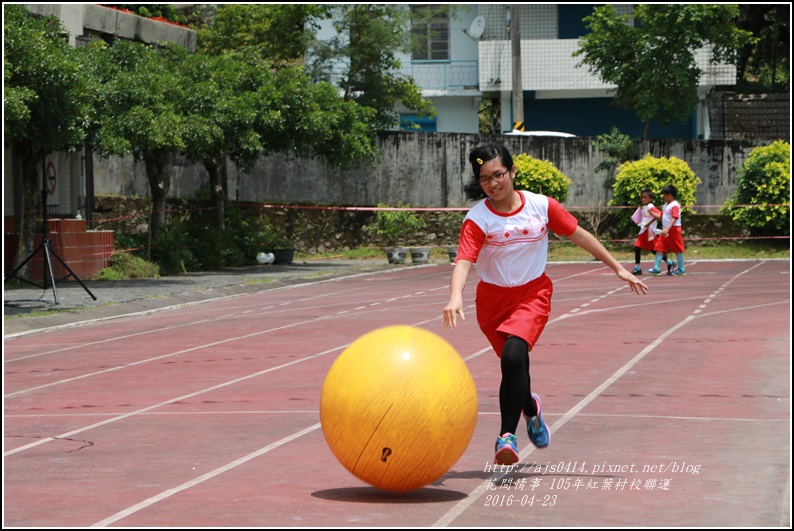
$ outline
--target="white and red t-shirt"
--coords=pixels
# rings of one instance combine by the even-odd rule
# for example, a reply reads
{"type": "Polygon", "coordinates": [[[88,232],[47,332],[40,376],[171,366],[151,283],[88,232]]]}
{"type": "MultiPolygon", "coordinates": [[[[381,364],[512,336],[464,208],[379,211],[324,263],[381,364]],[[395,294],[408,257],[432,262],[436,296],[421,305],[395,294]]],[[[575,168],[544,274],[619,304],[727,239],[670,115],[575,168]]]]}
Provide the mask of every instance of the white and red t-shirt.
{"type": "Polygon", "coordinates": [[[638,207],[631,219],[640,227],[639,234],[643,234],[648,230],[649,234],[648,240],[652,240],[656,230],[657,222],[654,213],[661,214],[661,212],[651,203],[638,207]]]}
{"type": "Polygon", "coordinates": [[[518,191],[522,201],[519,208],[509,213],[499,213],[492,208],[488,198],[475,205],[468,213],[462,225],[457,260],[464,259],[477,264],[477,273],[484,282],[504,287],[521,286],[541,276],[545,271],[548,254],[548,231],[567,236],[571,235],[579,225],[577,219],[565,210],[559,202],[550,197],[525,191],[518,191]]]}
{"type": "Polygon", "coordinates": [[[662,216],[662,227],[664,228],[669,225],[673,218],[676,220],[674,226],[682,226],[680,211],[680,204],[675,200],[663,205],[662,216]]]}

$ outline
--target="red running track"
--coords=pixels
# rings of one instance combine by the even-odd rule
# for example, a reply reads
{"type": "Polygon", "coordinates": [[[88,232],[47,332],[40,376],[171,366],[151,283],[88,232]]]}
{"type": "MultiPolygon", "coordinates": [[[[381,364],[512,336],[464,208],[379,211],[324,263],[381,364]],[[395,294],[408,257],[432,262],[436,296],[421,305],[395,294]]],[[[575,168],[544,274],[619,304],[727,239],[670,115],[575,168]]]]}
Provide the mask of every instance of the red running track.
{"type": "Polygon", "coordinates": [[[555,284],[552,319],[531,356],[533,387],[543,398],[544,416],[553,434],[550,447],[538,451],[520,433],[521,462],[512,470],[496,470],[490,464],[498,426],[499,363],[476,326],[473,302],[476,274],[466,289],[467,320],[451,332],[441,329],[441,312],[448,299],[449,266],[412,267],[266,291],[193,306],[4,339],[4,527],[425,527],[790,526],[791,442],[790,265],[788,261],[691,262],[687,278],[645,277],[650,293],[637,297],[600,263],[550,264],[548,271],[555,284]],[[457,464],[436,483],[403,495],[382,492],[361,482],[335,460],[320,431],[318,406],[322,383],[333,361],[353,340],[376,328],[398,323],[421,327],[445,336],[467,362],[479,391],[479,416],[472,442],[457,464]]]}

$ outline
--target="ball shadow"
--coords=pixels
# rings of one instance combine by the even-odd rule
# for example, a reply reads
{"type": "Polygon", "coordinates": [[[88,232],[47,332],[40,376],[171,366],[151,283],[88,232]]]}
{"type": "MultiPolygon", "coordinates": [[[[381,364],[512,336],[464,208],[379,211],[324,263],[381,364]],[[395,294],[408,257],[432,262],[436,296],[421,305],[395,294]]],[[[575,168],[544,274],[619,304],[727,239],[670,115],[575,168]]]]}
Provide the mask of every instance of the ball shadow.
{"type": "Polygon", "coordinates": [[[329,489],[313,492],[311,496],[327,500],[334,501],[365,503],[406,504],[435,503],[457,501],[466,498],[468,494],[455,491],[437,489],[425,487],[402,493],[389,492],[373,487],[350,487],[346,488],[329,489]]]}

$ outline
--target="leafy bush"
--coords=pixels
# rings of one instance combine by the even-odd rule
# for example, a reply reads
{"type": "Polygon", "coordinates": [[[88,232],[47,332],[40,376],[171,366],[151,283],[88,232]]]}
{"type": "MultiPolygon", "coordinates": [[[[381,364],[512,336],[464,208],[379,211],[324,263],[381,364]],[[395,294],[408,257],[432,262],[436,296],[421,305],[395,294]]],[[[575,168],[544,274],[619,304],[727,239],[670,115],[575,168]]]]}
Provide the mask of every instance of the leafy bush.
{"type": "MultiPolygon", "coordinates": [[[[426,225],[425,221],[417,215],[414,211],[408,210],[377,210],[374,223],[366,228],[366,232],[377,237],[383,238],[389,245],[399,245],[401,241],[417,231],[423,229],[426,225]]],[[[385,204],[379,204],[378,208],[408,208],[411,206],[407,204],[398,203],[396,207],[391,207],[385,204]]]]}
{"type": "Polygon", "coordinates": [[[264,225],[258,232],[254,234],[255,241],[254,243],[259,245],[260,249],[268,251],[286,249],[295,249],[295,243],[291,240],[283,235],[273,225],[264,225]]]}
{"type": "Polygon", "coordinates": [[[109,260],[110,265],[97,273],[97,280],[117,280],[138,279],[155,278],[159,277],[159,267],[133,254],[125,252],[117,252],[112,255],[109,260]]]}
{"type": "Polygon", "coordinates": [[[442,214],[439,220],[439,224],[445,235],[454,245],[458,243],[461,227],[466,214],[464,211],[447,211],[442,214]]]}
{"type": "Polygon", "coordinates": [[[732,217],[734,224],[751,228],[754,232],[786,235],[790,235],[790,184],[791,180],[790,157],[790,143],[778,141],[768,146],[758,147],[753,150],[739,172],[737,187],[732,197],[724,203],[721,212],[732,217]],[[750,207],[742,207],[738,205],[759,205],[750,207]]]}
{"type": "Polygon", "coordinates": [[[191,252],[202,270],[216,270],[253,264],[255,260],[256,253],[245,256],[237,244],[237,233],[227,225],[223,230],[219,230],[209,223],[201,225],[197,223],[188,225],[188,234],[191,252]]]}
{"type": "Polygon", "coordinates": [[[514,182],[514,187],[519,190],[525,190],[546,195],[553,198],[562,203],[566,201],[568,196],[568,189],[572,181],[550,162],[533,158],[523,153],[512,157],[516,168],[516,176],[514,182]]]}
{"type": "MultiPolygon", "coordinates": [[[[676,186],[678,192],[677,201],[681,204],[682,210],[692,212],[691,206],[696,203],[695,194],[698,186],[702,181],[695,174],[685,161],[674,157],[654,157],[648,154],[643,159],[622,164],[619,168],[613,188],[613,198],[609,201],[610,206],[637,206],[641,205],[640,196],[642,191],[649,188],[654,194],[654,205],[659,207],[663,204],[661,190],[668,185],[676,186]]],[[[632,223],[629,218],[634,211],[627,211],[626,219],[619,225],[620,230],[632,223]]]]}
{"type": "Polygon", "coordinates": [[[678,193],[677,201],[685,208],[696,204],[695,195],[698,186],[702,181],[698,178],[685,161],[674,157],[667,158],[663,157],[657,158],[648,154],[642,160],[624,163],[620,166],[613,189],[613,198],[610,202],[610,206],[639,206],[641,192],[647,188],[654,193],[655,205],[661,205],[661,190],[668,185],[676,186],[678,193]]]}
{"type": "Polygon", "coordinates": [[[167,275],[202,270],[201,264],[193,253],[193,241],[186,232],[175,225],[168,225],[157,237],[153,238],[151,252],[152,260],[159,265],[162,273],[167,275]]]}
{"type": "Polygon", "coordinates": [[[178,25],[186,27],[187,17],[183,15],[171,4],[99,4],[107,7],[138,15],[142,17],[178,25]]]}
{"type": "Polygon", "coordinates": [[[254,212],[249,209],[227,208],[225,224],[228,232],[226,238],[228,242],[232,242],[239,250],[246,262],[255,261],[256,255],[260,252],[271,252],[275,250],[295,248],[294,241],[284,236],[280,230],[261,217],[259,210],[254,212]]]}

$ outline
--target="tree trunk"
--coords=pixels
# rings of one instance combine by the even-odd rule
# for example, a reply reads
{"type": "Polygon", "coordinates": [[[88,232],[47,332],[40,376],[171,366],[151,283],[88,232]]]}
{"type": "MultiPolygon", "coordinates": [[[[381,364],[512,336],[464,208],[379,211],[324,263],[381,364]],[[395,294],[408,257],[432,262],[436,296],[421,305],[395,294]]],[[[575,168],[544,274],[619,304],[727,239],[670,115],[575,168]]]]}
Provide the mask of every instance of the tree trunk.
{"type": "Polygon", "coordinates": [[[161,233],[165,227],[166,201],[167,194],[170,188],[170,179],[164,169],[168,159],[168,153],[164,151],[160,151],[152,156],[145,159],[144,162],[152,196],[152,210],[150,226],[150,230],[153,237],[155,237],[161,233]]]}
{"type": "MultiPolygon", "coordinates": [[[[42,200],[41,180],[38,170],[42,155],[39,151],[35,151],[30,142],[16,143],[16,155],[20,157],[22,173],[21,179],[22,187],[21,202],[22,202],[18,228],[19,240],[16,263],[19,264],[33,252],[38,222],[39,206],[42,200]]],[[[16,274],[23,278],[28,278],[29,263],[16,274]]],[[[46,203],[40,207],[46,209],[46,203]]]]}
{"type": "Polygon", "coordinates": [[[215,228],[219,230],[223,230],[225,225],[224,203],[226,198],[225,187],[220,177],[218,163],[214,161],[204,161],[204,165],[208,172],[210,181],[210,186],[215,228]]]}

